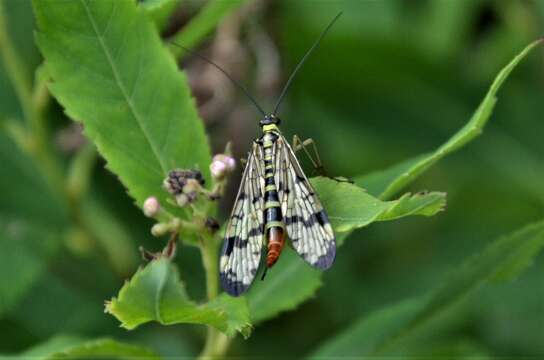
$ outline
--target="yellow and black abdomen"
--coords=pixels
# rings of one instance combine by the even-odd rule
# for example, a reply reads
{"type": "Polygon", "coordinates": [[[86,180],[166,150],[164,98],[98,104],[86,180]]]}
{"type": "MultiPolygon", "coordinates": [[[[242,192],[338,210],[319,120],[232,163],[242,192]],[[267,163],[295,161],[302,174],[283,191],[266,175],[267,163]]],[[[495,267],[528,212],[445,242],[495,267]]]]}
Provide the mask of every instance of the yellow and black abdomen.
{"type": "Polygon", "coordinates": [[[285,243],[285,234],[283,217],[276,184],[275,183],[275,170],[274,165],[275,161],[274,156],[274,145],[279,136],[272,132],[266,132],[262,138],[264,153],[265,183],[264,194],[264,219],[265,235],[267,242],[267,267],[272,267],[278,259],[285,243]]]}

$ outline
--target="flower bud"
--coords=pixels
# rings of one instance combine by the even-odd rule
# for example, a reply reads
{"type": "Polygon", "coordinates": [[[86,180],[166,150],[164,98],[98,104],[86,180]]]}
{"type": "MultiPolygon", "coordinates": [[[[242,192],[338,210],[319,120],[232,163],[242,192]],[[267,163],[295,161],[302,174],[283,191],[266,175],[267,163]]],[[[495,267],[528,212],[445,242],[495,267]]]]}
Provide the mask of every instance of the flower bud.
{"type": "Polygon", "coordinates": [[[180,207],[183,207],[187,205],[190,201],[189,197],[185,194],[183,193],[179,193],[181,194],[176,195],[175,200],[176,200],[176,204],[180,207]]]}
{"type": "Polygon", "coordinates": [[[156,223],[158,224],[154,224],[151,229],[151,233],[152,235],[157,237],[162,236],[166,234],[170,231],[170,227],[169,224],[163,223],[156,223]]]}
{"type": "Polygon", "coordinates": [[[226,166],[223,162],[219,161],[213,161],[210,166],[210,170],[213,177],[217,179],[223,178],[226,172],[226,166]]]}
{"type": "Polygon", "coordinates": [[[182,189],[182,192],[190,197],[191,195],[200,191],[202,187],[198,181],[194,179],[188,179],[182,189]]]}
{"type": "Polygon", "coordinates": [[[223,154],[218,154],[213,157],[210,168],[211,173],[214,178],[219,180],[223,178],[234,170],[236,165],[236,161],[233,157],[223,154]]]}
{"type": "Polygon", "coordinates": [[[153,217],[157,215],[160,211],[160,204],[157,198],[153,196],[147,198],[144,202],[143,207],[143,211],[146,217],[153,217]]]}

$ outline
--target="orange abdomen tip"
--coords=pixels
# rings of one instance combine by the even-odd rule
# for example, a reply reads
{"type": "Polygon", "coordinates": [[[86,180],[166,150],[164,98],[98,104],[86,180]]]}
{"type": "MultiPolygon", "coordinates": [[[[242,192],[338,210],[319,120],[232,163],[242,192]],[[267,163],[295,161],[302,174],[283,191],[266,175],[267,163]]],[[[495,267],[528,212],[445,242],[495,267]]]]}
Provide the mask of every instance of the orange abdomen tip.
{"type": "Polygon", "coordinates": [[[273,227],[269,229],[268,236],[268,244],[267,263],[267,267],[272,267],[277,261],[280,255],[285,243],[285,238],[283,229],[280,227],[273,227]]]}

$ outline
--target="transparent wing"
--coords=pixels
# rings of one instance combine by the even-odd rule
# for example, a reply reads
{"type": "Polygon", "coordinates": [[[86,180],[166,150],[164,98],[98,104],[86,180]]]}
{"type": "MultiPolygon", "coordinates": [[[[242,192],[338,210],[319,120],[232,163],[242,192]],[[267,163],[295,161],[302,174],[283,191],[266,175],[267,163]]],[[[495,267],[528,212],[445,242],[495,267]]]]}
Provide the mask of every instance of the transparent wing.
{"type": "Polygon", "coordinates": [[[307,262],[318,269],[328,269],[334,261],[336,249],[334,234],[326,213],[318,197],[303,171],[293,151],[282,135],[276,142],[276,173],[275,178],[278,189],[278,194],[282,207],[282,211],[288,235],[296,252],[307,262]]]}
{"type": "Polygon", "coordinates": [[[263,195],[264,181],[262,169],[263,159],[262,149],[255,143],[252,152],[249,157],[244,171],[236,200],[226,229],[224,241],[220,259],[220,278],[223,289],[231,295],[238,296],[246,291],[253,281],[258,268],[262,252],[264,227],[263,220],[263,207],[264,199],[263,195]]]}

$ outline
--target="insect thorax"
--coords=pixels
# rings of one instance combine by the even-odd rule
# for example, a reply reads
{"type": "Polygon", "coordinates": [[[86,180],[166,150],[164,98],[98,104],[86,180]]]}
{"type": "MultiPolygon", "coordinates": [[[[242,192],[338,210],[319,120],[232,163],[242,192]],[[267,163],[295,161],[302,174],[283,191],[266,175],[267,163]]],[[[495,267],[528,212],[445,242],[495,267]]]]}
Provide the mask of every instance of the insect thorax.
{"type": "Polygon", "coordinates": [[[259,145],[265,150],[272,147],[275,142],[277,141],[280,136],[280,133],[278,128],[274,125],[268,125],[262,127],[263,132],[262,136],[257,139],[256,142],[259,145]]]}

